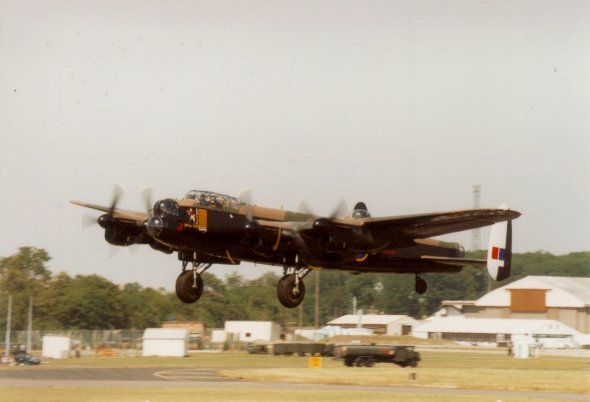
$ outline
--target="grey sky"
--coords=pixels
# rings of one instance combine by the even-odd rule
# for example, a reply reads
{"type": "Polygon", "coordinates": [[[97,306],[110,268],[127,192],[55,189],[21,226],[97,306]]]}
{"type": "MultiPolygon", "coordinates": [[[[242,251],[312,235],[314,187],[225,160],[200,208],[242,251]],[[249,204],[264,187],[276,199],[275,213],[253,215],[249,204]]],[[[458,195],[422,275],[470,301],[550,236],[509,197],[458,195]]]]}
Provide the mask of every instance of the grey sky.
{"type": "MultiPolygon", "coordinates": [[[[317,213],[328,213],[343,196],[350,204],[363,199],[374,216],[470,208],[474,183],[482,186],[481,206],[507,204],[524,214],[514,225],[514,249],[518,252],[545,250],[558,254],[590,249],[590,3],[586,1],[138,1],[0,1],[0,256],[8,256],[24,245],[46,248],[53,258],[50,269],[75,274],[97,273],[117,282],[138,281],[144,285],[171,288],[181,265],[175,258],[144,247],[131,256],[123,250],[111,258],[100,227],[81,229],[83,209],[67,203],[73,199],[108,205],[114,181],[128,190],[119,205],[126,209],[144,209],[138,190],[150,184],[155,197],[182,196],[189,188],[207,189],[236,195],[250,188],[257,204],[295,209],[303,196],[317,213]]],[[[446,237],[470,245],[470,232],[446,237]]],[[[247,276],[262,270],[246,264],[238,271],[247,276]]],[[[229,268],[215,266],[210,272],[227,273],[229,268]]],[[[483,231],[482,244],[487,244],[487,231],[483,231]]]]}

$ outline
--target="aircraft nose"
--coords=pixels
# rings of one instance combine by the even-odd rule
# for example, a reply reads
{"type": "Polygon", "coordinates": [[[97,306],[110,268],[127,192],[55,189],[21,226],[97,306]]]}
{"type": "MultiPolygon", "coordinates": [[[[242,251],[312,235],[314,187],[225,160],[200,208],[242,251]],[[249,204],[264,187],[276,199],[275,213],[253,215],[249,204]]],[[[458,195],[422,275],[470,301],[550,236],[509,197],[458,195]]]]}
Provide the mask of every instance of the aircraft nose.
{"type": "Polygon", "coordinates": [[[157,216],[153,216],[148,220],[146,225],[148,233],[153,237],[158,237],[161,233],[163,229],[163,222],[161,218],[157,216]]]}

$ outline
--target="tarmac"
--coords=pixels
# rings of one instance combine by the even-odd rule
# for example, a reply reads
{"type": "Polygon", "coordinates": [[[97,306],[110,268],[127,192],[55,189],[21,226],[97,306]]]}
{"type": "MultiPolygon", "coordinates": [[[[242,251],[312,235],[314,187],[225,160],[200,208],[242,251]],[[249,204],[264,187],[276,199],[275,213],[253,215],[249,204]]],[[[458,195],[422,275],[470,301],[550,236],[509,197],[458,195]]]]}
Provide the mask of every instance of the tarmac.
{"type": "Polygon", "coordinates": [[[420,387],[398,387],[287,383],[264,381],[243,381],[222,377],[217,374],[218,369],[196,368],[83,368],[38,369],[34,366],[27,366],[0,369],[0,387],[53,388],[177,388],[230,389],[266,389],[286,391],[306,390],[380,392],[395,394],[455,395],[496,397],[508,400],[512,398],[530,398],[565,401],[589,401],[589,395],[583,394],[526,391],[473,390],[454,388],[420,387]]]}

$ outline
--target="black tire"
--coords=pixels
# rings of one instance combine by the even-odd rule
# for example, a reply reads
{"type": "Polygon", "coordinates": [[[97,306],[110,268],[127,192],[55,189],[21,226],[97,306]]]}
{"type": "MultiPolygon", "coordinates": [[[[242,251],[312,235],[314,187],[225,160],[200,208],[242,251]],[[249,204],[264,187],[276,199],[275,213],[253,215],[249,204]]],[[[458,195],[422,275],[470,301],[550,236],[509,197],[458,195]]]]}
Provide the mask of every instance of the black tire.
{"type": "Polygon", "coordinates": [[[298,290],[296,286],[296,274],[289,274],[282,277],[279,281],[277,287],[277,296],[280,302],[283,306],[288,308],[292,308],[296,307],[301,304],[304,298],[305,294],[305,286],[302,280],[299,278],[298,290]]]}
{"type": "Polygon", "coordinates": [[[365,361],[365,367],[372,367],[374,366],[376,362],[375,358],[371,357],[367,357],[365,361]]]}
{"type": "Polygon", "coordinates": [[[351,359],[345,359],[344,361],[344,365],[347,367],[353,367],[354,363],[355,362],[351,359]]]}
{"type": "Polygon", "coordinates": [[[411,359],[413,360],[408,361],[408,365],[411,367],[417,367],[417,365],[418,365],[416,360],[415,359],[411,359]]]}
{"type": "Polygon", "coordinates": [[[176,294],[179,299],[183,302],[188,304],[196,302],[202,295],[204,286],[203,281],[201,277],[198,273],[195,273],[196,277],[196,286],[193,286],[195,282],[193,276],[193,270],[188,270],[181,273],[178,277],[176,283],[176,294]]]}
{"type": "Polygon", "coordinates": [[[424,294],[427,290],[427,283],[424,279],[420,278],[417,278],[415,282],[415,291],[419,294],[424,294]]]}

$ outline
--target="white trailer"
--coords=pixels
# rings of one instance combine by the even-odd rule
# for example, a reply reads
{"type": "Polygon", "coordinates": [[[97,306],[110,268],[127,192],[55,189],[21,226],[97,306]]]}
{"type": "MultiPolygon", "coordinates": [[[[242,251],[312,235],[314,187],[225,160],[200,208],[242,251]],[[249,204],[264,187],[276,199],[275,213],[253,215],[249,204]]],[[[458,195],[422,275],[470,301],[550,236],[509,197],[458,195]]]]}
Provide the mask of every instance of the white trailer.
{"type": "Polygon", "coordinates": [[[68,336],[54,335],[45,335],[42,339],[42,356],[56,359],[69,358],[71,344],[71,340],[68,336]]]}
{"type": "Polygon", "coordinates": [[[143,356],[171,356],[182,357],[187,356],[188,346],[188,332],[186,329],[176,328],[149,328],[145,330],[143,337],[143,356]]]}
{"type": "Polygon", "coordinates": [[[272,341],[280,339],[280,326],[270,321],[226,321],[224,330],[228,334],[232,334],[237,335],[237,340],[242,342],[263,341],[272,341]]]}

